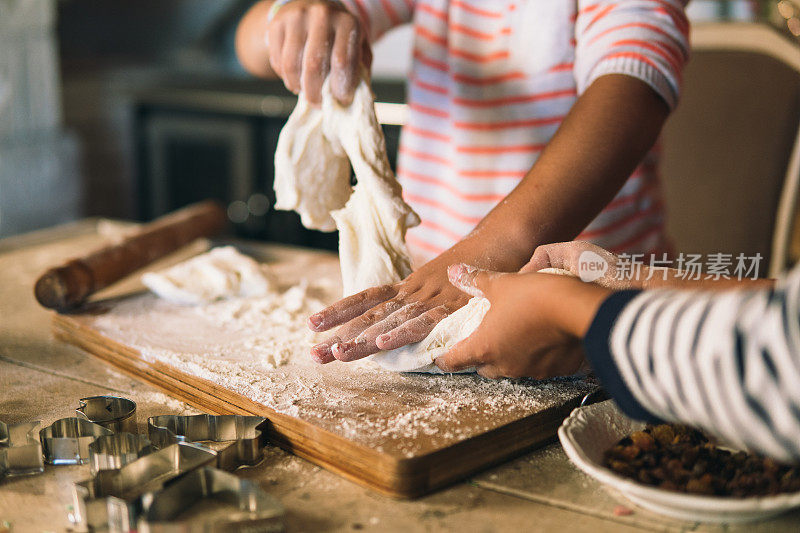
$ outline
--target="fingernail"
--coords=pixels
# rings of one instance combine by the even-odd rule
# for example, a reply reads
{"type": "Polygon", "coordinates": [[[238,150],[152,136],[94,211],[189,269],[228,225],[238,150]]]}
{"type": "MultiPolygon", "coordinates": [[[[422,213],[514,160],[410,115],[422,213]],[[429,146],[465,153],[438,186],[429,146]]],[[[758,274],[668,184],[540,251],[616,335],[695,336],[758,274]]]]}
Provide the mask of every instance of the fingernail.
{"type": "Polygon", "coordinates": [[[324,343],[315,345],[311,349],[311,354],[314,359],[321,363],[325,363],[328,356],[332,355],[330,346],[324,343]]]}
{"type": "Polygon", "coordinates": [[[377,337],[376,342],[376,344],[383,344],[387,343],[390,339],[391,338],[389,334],[387,333],[381,335],[377,337]]]}
{"type": "Polygon", "coordinates": [[[322,321],[322,317],[318,314],[313,314],[315,315],[311,315],[308,319],[308,322],[311,329],[315,329],[317,328],[321,325],[322,321]]]}
{"type": "Polygon", "coordinates": [[[337,359],[341,359],[349,348],[351,343],[347,342],[342,343],[335,343],[331,348],[333,356],[337,359]]]}

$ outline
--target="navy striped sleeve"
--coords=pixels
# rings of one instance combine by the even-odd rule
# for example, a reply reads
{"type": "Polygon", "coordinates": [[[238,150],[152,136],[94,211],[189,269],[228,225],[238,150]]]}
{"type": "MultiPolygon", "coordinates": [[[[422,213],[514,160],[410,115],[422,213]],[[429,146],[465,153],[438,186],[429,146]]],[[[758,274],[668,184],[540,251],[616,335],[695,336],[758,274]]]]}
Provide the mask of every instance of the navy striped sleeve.
{"type": "Polygon", "coordinates": [[[629,302],[642,292],[638,290],[625,290],[613,294],[603,302],[584,338],[584,347],[587,358],[594,372],[607,392],[625,413],[632,418],[652,422],[661,421],[641,405],[636,399],[626,384],[610,351],[610,334],[619,315],[629,302]]]}
{"type": "Polygon", "coordinates": [[[785,462],[800,461],[800,270],[799,266],[778,281],[774,289],[710,291],[667,290],[629,291],[614,294],[602,304],[584,339],[587,357],[597,375],[610,394],[630,417],[652,421],[658,419],[690,425],[714,435],[735,448],[753,450],[785,462]]]}

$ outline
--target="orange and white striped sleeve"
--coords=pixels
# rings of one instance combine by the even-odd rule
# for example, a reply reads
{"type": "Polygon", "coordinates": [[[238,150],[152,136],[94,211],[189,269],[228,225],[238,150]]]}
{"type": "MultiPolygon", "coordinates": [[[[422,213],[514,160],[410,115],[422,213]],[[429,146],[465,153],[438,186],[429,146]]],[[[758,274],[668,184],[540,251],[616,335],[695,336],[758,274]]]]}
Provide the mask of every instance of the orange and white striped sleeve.
{"type": "Polygon", "coordinates": [[[574,69],[578,91],[582,94],[598,77],[609,74],[622,74],[632,76],[648,84],[664,99],[671,109],[677,105],[682,81],[682,70],[689,57],[689,23],[685,13],[686,0],[579,0],[576,18],[576,53],[574,69]]]}
{"type": "Polygon", "coordinates": [[[339,0],[346,6],[348,10],[360,19],[369,36],[369,41],[374,42],[387,31],[397,26],[410,22],[412,18],[416,0],[339,0]]]}

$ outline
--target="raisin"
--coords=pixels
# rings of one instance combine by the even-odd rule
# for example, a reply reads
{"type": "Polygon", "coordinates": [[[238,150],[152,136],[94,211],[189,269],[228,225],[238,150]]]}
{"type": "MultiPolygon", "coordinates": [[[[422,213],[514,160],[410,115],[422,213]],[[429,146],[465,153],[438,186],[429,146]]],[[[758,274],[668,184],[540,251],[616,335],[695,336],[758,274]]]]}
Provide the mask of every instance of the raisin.
{"type": "Polygon", "coordinates": [[[672,442],[675,437],[675,433],[671,426],[665,424],[661,424],[663,425],[654,426],[652,430],[653,437],[663,446],[666,446],[672,443],[672,442]]]}
{"type": "Polygon", "coordinates": [[[643,431],[638,431],[631,434],[630,438],[635,446],[644,451],[651,451],[656,448],[656,443],[654,438],[650,434],[643,431]]]}
{"type": "Polygon", "coordinates": [[[741,497],[800,491],[800,465],[783,465],[772,459],[744,452],[734,452],[714,446],[702,432],[686,426],[663,424],[637,431],[624,438],[604,453],[604,464],[619,474],[636,480],[643,484],[657,486],[664,489],[695,494],[741,497]]]}
{"type": "Polygon", "coordinates": [[[713,487],[710,482],[705,482],[699,479],[690,479],[686,484],[686,488],[687,492],[698,494],[711,495],[715,494],[713,487]]]}

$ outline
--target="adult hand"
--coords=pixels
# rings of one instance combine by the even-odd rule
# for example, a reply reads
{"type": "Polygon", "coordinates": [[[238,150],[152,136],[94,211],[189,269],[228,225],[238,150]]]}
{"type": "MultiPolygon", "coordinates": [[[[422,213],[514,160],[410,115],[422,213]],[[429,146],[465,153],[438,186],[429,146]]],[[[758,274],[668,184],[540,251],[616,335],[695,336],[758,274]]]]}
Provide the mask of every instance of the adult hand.
{"type": "Polygon", "coordinates": [[[353,93],[359,81],[361,64],[369,68],[372,58],[367,36],[359,20],[340,3],[327,0],[295,0],[280,7],[268,24],[267,15],[273,3],[266,1],[259,2],[245,15],[237,31],[237,52],[242,63],[249,71],[257,75],[265,75],[264,58],[268,56],[268,61],[275,73],[282,78],[287,88],[296,94],[303,90],[306,98],[313,104],[321,103],[321,88],[326,77],[330,74],[331,91],[336,99],[347,106],[352,100],[353,93]]]}
{"type": "Polygon", "coordinates": [[[642,283],[637,279],[618,279],[618,257],[612,253],[591,243],[582,241],[572,241],[538,246],[535,250],[531,259],[520,271],[521,273],[536,272],[546,268],[555,268],[565,270],[577,277],[585,279],[582,275],[580,263],[582,259],[587,260],[601,261],[607,263],[607,268],[602,276],[591,281],[599,285],[616,290],[639,287],[642,283]]]}
{"type": "Polygon", "coordinates": [[[289,89],[296,94],[303,90],[306,98],[313,104],[321,103],[321,87],[330,72],[331,90],[335,98],[344,104],[349,104],[359,80],[359,73],[362,62],[368,67],[371,62],[371,54],[367,37],[358,19],[337,2],[322,0],[295,0],[280,7],[268,28],[268,44],[270,63],[289,89]]]}
{"type": "Polygon", "coordinates": [[[573,241],[538,246],[530,260],[519,272],[535,272],[545,268],[557,268],[565,270],[585,280],[587,272],[582,272],[581,262],[596,260],[605,262],[608,266],[602,277],[590,280],[601,286],[615,290],[636,289],[679,288],[702,289],[714,290],[768,288],[774,286],[775,281],[771,279],[710,278],[704,274],[693,274],[689,271],[683,272],[674,268],[652,267],[647,263],[648,257],[640,257],[637,264],[635,259],[630,258],[627,263],[622,262],[619,257],[606,250],[588,242],[573,241]]]}
{"type": "Polygon", "coordinates": [[[465,304],[469,297],[448,282],[447,266],[454,261],[446,253],[426,264],[404,280],[394,284],[371,288],[343,299],[309,318],[309,326],[312,330],[320,332],[340,326],[333,336],[312,348],[311,355],[318,362],[327,363],[337,359],[341,361],[353,361],[383,350],[389,350],[423,340],[439,321],[465,304]]]}
{"type": "Polygon", "coordinates": [[[566,276],[534,273],[500,273],[480,270],[464,265],[452,265],[449,270],[450,281],[472,295],[482,295],[490,300],[491,306],[479,327],[466,339],[458,343],[446,354],[436,359],[436,365],[443,370],[450,372],[476,367],[479,374],[488,378],[511,377],[531,377],[539,379],[575,373],[585,364],[581,341],[602,301],[610,294],[610,290],[566,276]]]}

